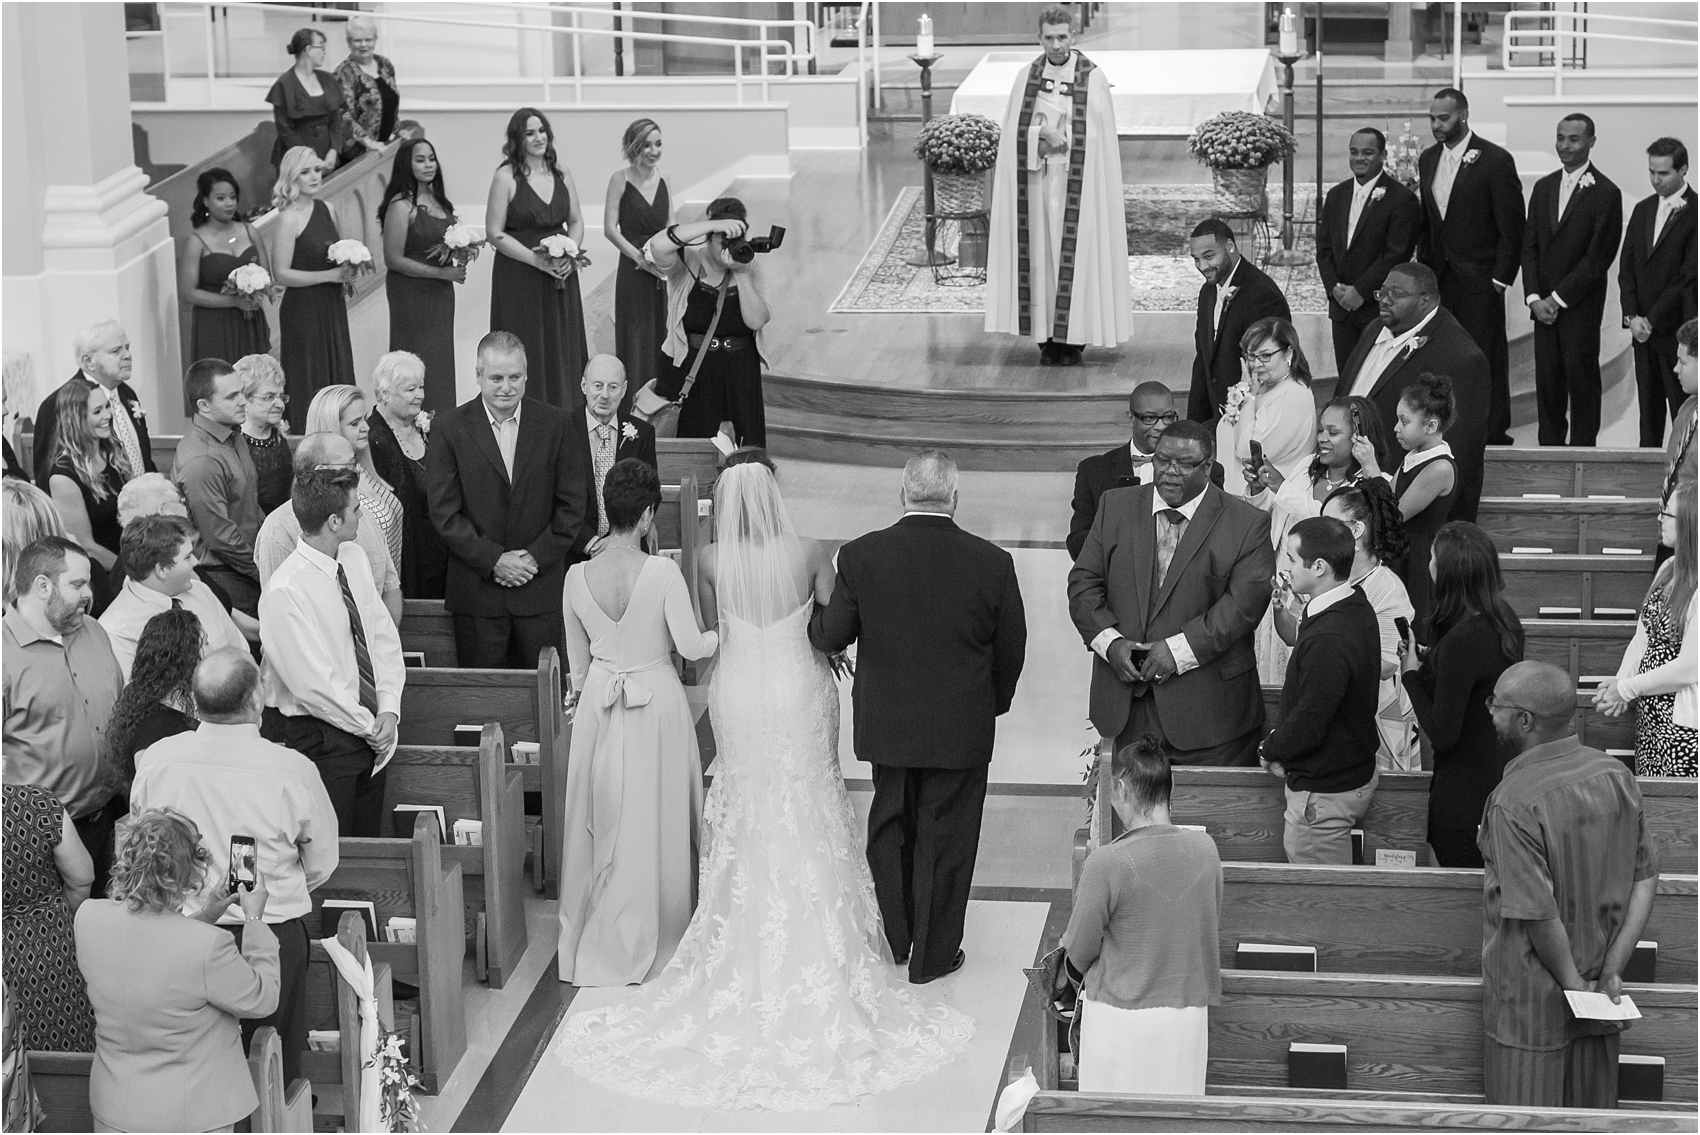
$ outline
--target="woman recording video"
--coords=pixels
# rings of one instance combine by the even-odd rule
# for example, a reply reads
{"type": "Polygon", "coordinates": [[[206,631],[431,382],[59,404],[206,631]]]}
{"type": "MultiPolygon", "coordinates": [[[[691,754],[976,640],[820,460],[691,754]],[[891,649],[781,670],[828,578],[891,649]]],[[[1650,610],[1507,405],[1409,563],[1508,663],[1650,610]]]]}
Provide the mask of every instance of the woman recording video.
{"type": "Polygon", "coordinates": [[[677,437],[711,437],[729,420],[738,446],[766,446],[765,417],[761,380],[760,330],[771,316],[761,291],[757,259],[744,250],[742,263],[733,254],[748,228],[746,208],[739,199],[726,197],[710,203],[705,221],[668,227],[647,241],[645,253],[666,276],[668,287],[667,328],[663,351],[671,363],[637,398],[637,409],[653,417],[663,402],[679,403],[677,437]]]}

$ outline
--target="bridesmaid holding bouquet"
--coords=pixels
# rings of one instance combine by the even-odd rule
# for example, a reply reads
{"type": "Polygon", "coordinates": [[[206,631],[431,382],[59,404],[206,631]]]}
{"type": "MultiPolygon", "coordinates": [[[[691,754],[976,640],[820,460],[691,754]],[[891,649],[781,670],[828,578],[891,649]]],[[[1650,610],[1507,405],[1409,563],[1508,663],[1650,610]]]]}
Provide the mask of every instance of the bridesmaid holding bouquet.
{"type": "Polygon", "coordinates": [[[383,232],[387,271],[385,285],[390,315],[389,350],[410,352],[424,363],[424,407],[432,413],[453,408],[457,403],[454,349],[455,285],[466,281],[466,263],[476,252],[452,255],[444,238],[458,223],[433,145],[422,137],[401,143],[378,214],[383,232]]]}
{"type": "Polygon", "coordinates": [[[671,222],[672,214],[668,185],[657,169],[662,150],[661,128],[652,119],[641,118],[628,125],[621,144],[627,165],[613,174],[607,188],[604,217],[616,219],[612,225],[605,220],[605,234],[621,255],[616,274],[615,301],[616,353],[626,369],[627,387],[619,410],[628,412],[634,392],[662,373],[662,346],[666,332],[666,275],[642,254],[647,241],[671,222]]]}
{"type": "Polygon", "coordinates": [[[216,357],[232,362],[247,355],[266,353],[270,347],[270,332],[262,301],[272,288],[247,292],[228,286],[232,273],[246,265],[255,265],[270,274],[263,248],[250,225],[241,215],[239,188],[231,172],[215,166],[199,175],[191,216],[192,231],[180,241],[177,260],[179,296],[191,309],[191,338],[187,362],[216,357]]]}
{"type": "Polygon", "coordinates": [[[582,409],[580,381],[588,353],[578,272],[583,256],[553,256],[542,250],[543,238],[563,234],[575,252],[582,245],[584,226],[579,200],[570,174],[558,166],[552,130],[545,116],[533,108],[520,108],[509,121],[503,162],[492,179],[486,210],[486,236],[498,255],[493,265],[490,329],[513,332],[525,347],[530,391],[551,405],[582,409]]]}
{"type": "Polygon", "coordinates": [[[280,216],[271,234],[270,256],[278,282],[287,288],[280,306],[280,357],[288,385],[290,433],[300,434],[313,395],[327,386],[356,384],[348,322],[344,285],[352,281],[357,270],[351,265],[338,266],[330,257],[329,250],[341,237],[326,205],[317,199],[324,171],[320,158],[309,147],[297,146],[284,156],[272,200],[280,216]]]}

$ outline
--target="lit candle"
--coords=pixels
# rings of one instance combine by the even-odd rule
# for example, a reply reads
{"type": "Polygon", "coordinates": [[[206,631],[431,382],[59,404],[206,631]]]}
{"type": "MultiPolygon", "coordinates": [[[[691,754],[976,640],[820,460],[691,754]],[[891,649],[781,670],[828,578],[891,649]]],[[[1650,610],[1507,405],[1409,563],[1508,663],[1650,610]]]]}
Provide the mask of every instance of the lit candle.
{"type": "Polygon", "coordinates": [[[1279,19],[1279,54],[1283,56],[1295,56],[1300,54],[1296,22],[1293,12],[1290,8],[1284,8],[1279,19]]]}
{"type": "Polygon", "coordinates": [[[929,14],[922,14],[919,18],[919,30],[916,43],[916,54],[924,58],[934,55],[934,38],[932,21],[929,14]]]}

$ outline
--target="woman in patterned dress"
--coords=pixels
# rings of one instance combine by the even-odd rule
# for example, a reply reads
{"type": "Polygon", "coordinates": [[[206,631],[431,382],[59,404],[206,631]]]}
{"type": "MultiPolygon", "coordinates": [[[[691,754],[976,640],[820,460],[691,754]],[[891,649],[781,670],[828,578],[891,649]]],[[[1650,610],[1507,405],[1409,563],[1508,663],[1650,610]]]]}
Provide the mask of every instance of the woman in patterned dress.
{"type": "Polygon", "coordinates": [[[94,878],[93,862],[77,834],[69,814],[53,794],[36,785],[7,783],[3,787],[3,828],[5,855],[0,858],[3,877],[3,979],[16,996],[16,1011],[25,1049],[88,1052],[94,1051],[94,1015],[74,952],[72,912],[87,898],[94,878]]]}
{"type": "Polygon", "coordinates": [[[1695,777],[1700,686],[1695,682],[1700,634],[1696,598],[1696,491],[1691,487],[1676,493],[1659,517],[1661,543],[1675,550],[1656,575],[1645,602],[1637,628],[1615,678],[1602,682],[1595,694],[1596,705],[1608,716],[1620,716],[1632,701],[1639,701],[1635,750],[1635,771],[1638,776],[1695,777]]]}
{"type": "Polygon", "coordinates": [[[383,534],[392,561],[400,566],[403,559],[403,506],[393,487],[379,475],[374,467],[369,438],[368,406],[364,394],[355,386],[340,385],[325,388],[315,395],[307,413],[306,433],[328,432],[337,433],[347,438],[353,447],[360,480],[358,492],[360,507],[367,518],[378,525],[383,534]]]}

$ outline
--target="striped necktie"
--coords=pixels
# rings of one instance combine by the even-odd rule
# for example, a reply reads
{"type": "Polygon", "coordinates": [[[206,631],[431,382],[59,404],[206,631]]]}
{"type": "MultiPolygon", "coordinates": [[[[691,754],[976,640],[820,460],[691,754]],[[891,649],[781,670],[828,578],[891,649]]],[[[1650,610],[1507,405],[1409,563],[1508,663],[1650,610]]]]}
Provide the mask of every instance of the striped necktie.
{"type": "Polygon", "coordinates": [[[605,536],[611,531],[604,502],[604,487],[607,476],[614,462],[615,447],[614,440],[614,428],[612,424],[598,424],[594,429],[596,448],[593,457],[593,473],[595,481],[597,513],[598,518],[597,535],[605,536]]]}
{"type": "Polygon", "coordinates": [[[115,389],[110,396],[113,404],[111,418],[111,430],[113,437],[123,448],[130,466],[130,475],[132,479],[146,471],[138,436],[128,411],[115,389]]]}
{"type": "Polygon", "coordinates": [[[1685,432],[1681,443],[1668,470],[1661,496],[1661,509],[1668,507],[1680,475],[1680,470],[1695,439],[1696,433],[1696,426],[1700,424],[1700,413],[1691,420],[1685,432]]]}
{"type": "Polygon", "coordinates": [[[378,713],[378,704],[375,686],[375,675],[361,618],[344,567],[339,563],[337,576],[345,606],[348,612],[359,678],[359,703],[376,717],[378,713]]]}
{"type": "Polygon", "coordinates": [[[1157,558],[1157,587],[1161,590],[1184,530],[1187,518],[1185,514],[1175,509],[1165,509],[1158,513],[1159,517],[1167,523],[1158,529],[1157,558]]]}

